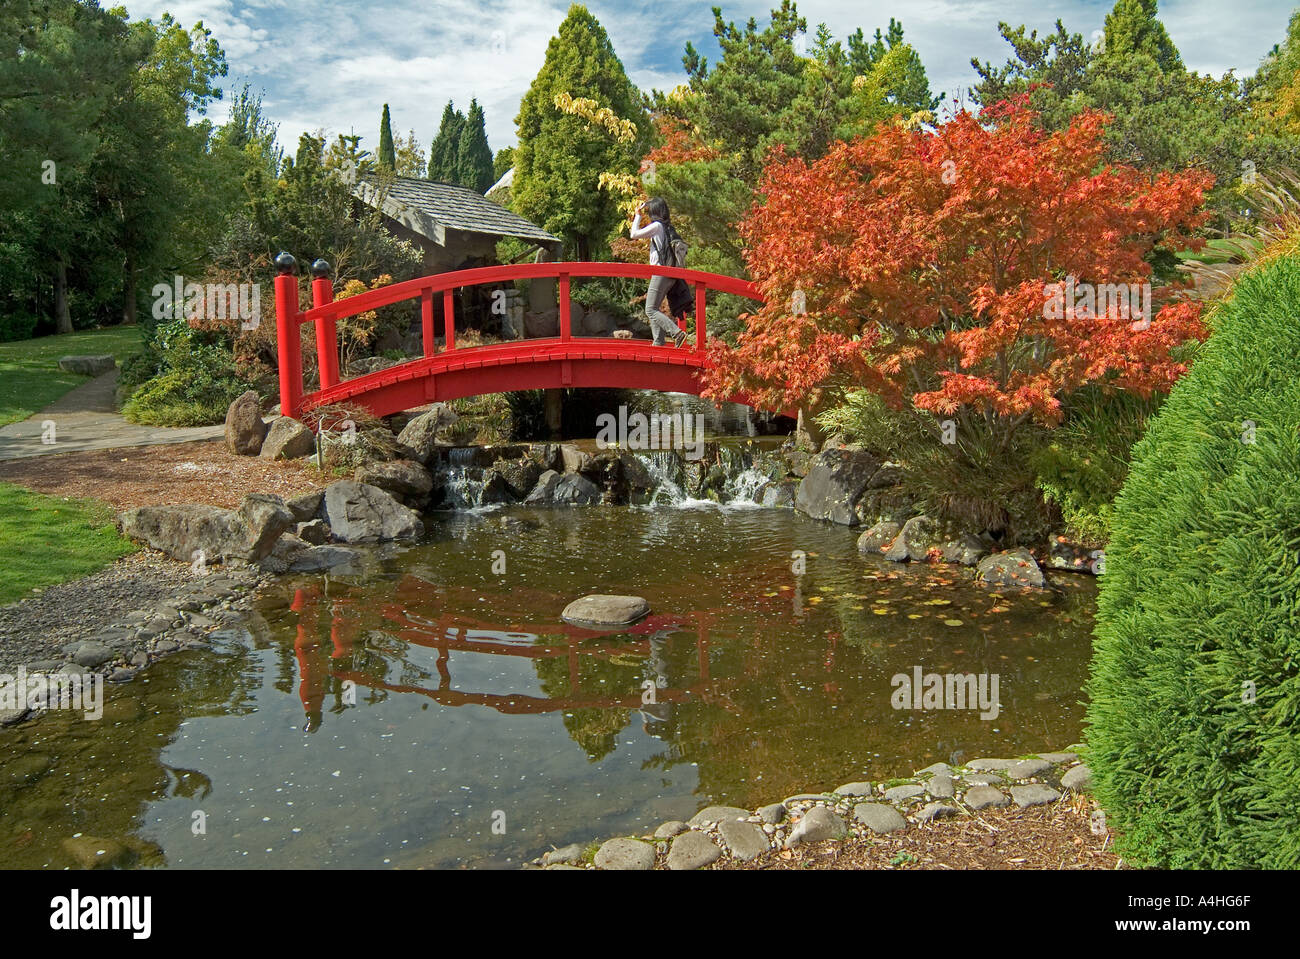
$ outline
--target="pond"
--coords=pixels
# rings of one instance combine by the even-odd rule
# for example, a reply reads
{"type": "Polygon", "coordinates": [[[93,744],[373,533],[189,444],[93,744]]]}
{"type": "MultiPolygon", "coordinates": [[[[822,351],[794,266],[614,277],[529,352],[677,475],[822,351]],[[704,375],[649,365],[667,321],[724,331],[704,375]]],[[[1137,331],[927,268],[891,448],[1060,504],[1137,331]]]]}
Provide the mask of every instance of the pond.
{"type": "Polygon", "coordinates": [[[792,512],[688,501],[671,506],[533,510],[517,507],[430,516],[428,538],[354,577],[281,579],[263,593],[251,629],[222,631],[208,650],[185,652],[154,665],[137,682],[113,690],[101,722],[60,713],[0,734],[0,840],[10,867],[72,867],[64,841],[73,836],[134,837],[154,845],[141,864],[207,868],[346,867],[513,867],[555,845],[647,830],[714,802],[753,807],[852,781],[903,777],[932,762],[1057,750],[1080,740],[1095,591],[1092,580],[1056,575],[1049,590],[1003,594],[975,588],[962,567],[893,564],[857,554],[855,533],[792,512]],[[999,710],[895,708],[898,676],[917,671],[997,676],[999,710]],[[627,631],[603,634],[564,625],[559,614],[570,600],[588,593],[634,593],[650,601],[652,615],[627,631]]]}

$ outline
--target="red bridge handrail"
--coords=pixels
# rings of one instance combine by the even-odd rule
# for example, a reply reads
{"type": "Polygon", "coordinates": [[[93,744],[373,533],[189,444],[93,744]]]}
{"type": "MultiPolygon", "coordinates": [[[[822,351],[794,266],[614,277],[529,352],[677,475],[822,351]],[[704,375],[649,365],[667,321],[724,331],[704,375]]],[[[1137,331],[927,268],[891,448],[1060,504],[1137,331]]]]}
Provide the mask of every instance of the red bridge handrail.
{"type": "MultiPolygon", "coordinates": [[[[417,297],[420,301],[424,354],[400,366],[408,366],[453,351],[458,353],[500,350],[501,344],[458,349],[455,344],[454,289],[535,279],[556,279],[558,337],[527,338],[519,343],[572,343],[570,281],[574,278],[614,277],[648,279],[658,275],[683,280],[694,287],[696,332],[694,367],[704,368],[707,337],[706,295],[709,290],[732,294],[762,302],[764,297],[753,282],[696,270],[616,262],[548,262],[484,267],[423,276],[339,300],[334,297],[329,264],[321,260],[312,263],[312,309],[300,310],[296,261],[285,252],[275,258],[279,273],[275,281],[281,412],[294,417],[340,384],[337,321],[417,297]],[[300,328],[305,323],[315,323],[321,390],[304,396],[300,328]],[[443,296],[444,348],[437,350],[433,305],[435,293],[443,296]]],[[[619,350],[616,356],[609,356],[610,339],[598,337],[578,337],[602,344],[591,351],[603,360],[645,362],[634,350],[619,350]]],[[[539,352],[534,362],[553,362],[539,352]]],[[[422,374],[432,382],[435,372],[428,368],[422,374]]],[[[494,388],[482,392],[498,392],[500,382],[494,388]]]]}

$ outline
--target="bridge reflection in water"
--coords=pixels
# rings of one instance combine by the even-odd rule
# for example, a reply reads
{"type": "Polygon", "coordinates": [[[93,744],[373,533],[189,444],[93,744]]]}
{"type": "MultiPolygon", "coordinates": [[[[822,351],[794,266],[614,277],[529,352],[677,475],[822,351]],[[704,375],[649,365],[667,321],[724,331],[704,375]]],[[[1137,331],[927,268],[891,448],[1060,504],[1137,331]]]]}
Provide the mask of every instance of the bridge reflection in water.
{"type": "MultiPolygon", "coordinates": [[[[410,612],[409,606],[428,607],[432,585],[410,577],[397,590],[411,601],[387,603],[378,608],[380,623],[367,627],[355,597],[330,597],[321,584],[297,588],[290,608],[297,616],[295,651],[299,672],[299,696],[305,712],[305,730],[312,733],[322,725],[325,697],[332,697],[334,713],[357,703],[346,683],[356,688],[422,695],[444,706],[484,705],[504,714],[536,714],[583,709],[640,709],[644,729],[654,736],[670,718],[673,705],[691,698],[731,706],[720,689],[733,683],[710,679],[708,612],[679,616],[650,616],[633,626],[616,630],[594,630],[563,623],[533,625],[536,632],[493,628],[494,624],[461,616],[444,615],[433,621],[410,612]],[[569,695],[554,696],[469,691],[453,686],[452,653],[567,661],[569,695]],[[641,661],[643,681],[626,693],[592,697],[579,695],[582,657],[615,662],[641,661]],[[391,660],[366,639],[378,634],[402,644],[435,650],[436,686],[389,680],[391,660]],[[690,685],[674,685],[665,653],[670,638],[694,630],[699,672],[690,685]],[[328,647],[321,634],[328,623],[328,647]]],[[[421,672],[401,651],[402,672],[421,672]]]]}

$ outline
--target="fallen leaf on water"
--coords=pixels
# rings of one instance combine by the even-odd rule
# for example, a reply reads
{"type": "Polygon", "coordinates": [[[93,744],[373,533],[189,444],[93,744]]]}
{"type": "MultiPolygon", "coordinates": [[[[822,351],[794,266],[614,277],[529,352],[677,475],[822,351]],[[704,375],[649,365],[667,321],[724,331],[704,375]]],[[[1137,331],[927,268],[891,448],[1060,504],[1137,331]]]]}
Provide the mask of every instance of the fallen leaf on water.
{"type": "Polygon", "coordinates": [[[963,621],[958,619],[947,619],[943,621],[945,625],[952,627],[961,626],[963,625],[963,621]]]}
{"type": "Polygon", "coordinates": [[[923,614],[915,613],[907,614],[907,618],[912,619],[918,619],[923,618],[923,614]]]}

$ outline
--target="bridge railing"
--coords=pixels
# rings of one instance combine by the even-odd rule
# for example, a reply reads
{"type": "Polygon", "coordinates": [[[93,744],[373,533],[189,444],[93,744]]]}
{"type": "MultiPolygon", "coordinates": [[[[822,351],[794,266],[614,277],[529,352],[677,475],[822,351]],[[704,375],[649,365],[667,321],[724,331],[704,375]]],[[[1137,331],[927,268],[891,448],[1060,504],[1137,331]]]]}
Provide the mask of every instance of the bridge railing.
{"type": "Polygon", "coordinates": [[[682,279],[694,288],[696,329],[695,350],[703,354],[707,346],[706,296],[710,290],[762,301],[763,297],[753,283],[730,277],[688,269],[613,262],[555,262],[483,267],[420,277],[338,300],[334,296],[329,263],[319,259],[312,263],[312,308],[300,310],[296,259],[286,252],[274,258],[278,273],[275,284],[281,410],[284,415],[299,416],[308,397],[304,396],[300,325],[314,323],[322,391],[340,383],[337,321],[407,300],[420,299],[424,359],[438,354],[435,336],[434,296],[442,295],[445,344],[442,352],[456,350],[454,290],[477,285],[511,283],[519,280],[556,279],[560,342],[572,341],[571,282],[574,278],[612,277],[650,279],[656,275],[682,279]]]}

